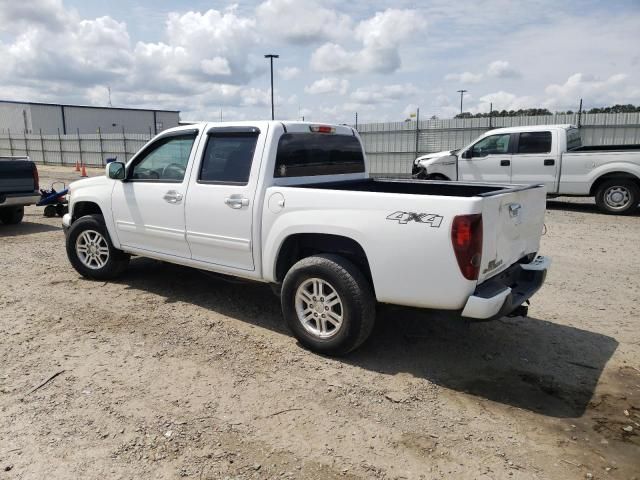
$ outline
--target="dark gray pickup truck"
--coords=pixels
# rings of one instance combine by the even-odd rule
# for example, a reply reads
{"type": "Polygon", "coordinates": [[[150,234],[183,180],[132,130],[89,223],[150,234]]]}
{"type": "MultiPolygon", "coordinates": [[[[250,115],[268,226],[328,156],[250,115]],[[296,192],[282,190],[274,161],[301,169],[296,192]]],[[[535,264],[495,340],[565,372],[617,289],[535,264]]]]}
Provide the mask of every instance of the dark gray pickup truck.
{"type": "Polygon", "coordinates": [[[24,214],[24,206],[31,205],[37,203],[40,199],[38,170],[36,165],[26,157],[0,157],[0,222],[7,224],[16,224],[22,221],[24,214]]]}

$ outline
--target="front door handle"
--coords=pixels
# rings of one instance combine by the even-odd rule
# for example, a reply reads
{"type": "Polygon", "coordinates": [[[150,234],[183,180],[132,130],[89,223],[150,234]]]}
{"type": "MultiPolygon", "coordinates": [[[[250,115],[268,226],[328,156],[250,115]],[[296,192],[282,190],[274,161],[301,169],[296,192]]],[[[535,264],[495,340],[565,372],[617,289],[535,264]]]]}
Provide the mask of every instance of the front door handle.
{"type": "Polygon", "coordinates": [[[500,166],[510,166],[510,160],[501,160],[500,162],[500,166]]]}
{"type": "Polygon", "coordinates": [[[555,164],[555,160],[553,159],[545,159],[544,162],[544,166],[553,166],[555,164]]]}
{"type": "Polygon", "coordinates": [[[225,198],[225,204],[234,209],[240,209],[249,205],[249,199],[238,195],[232,195],[225,198]]]}
{"type": "Polygon", "coordinates": [[[171,191],[168,191],[164,194],[163,199],[169,203],[174,204],[180,203],[183,198],[183,194],[179,193],[174,190],[169,190],[171,191]]]}

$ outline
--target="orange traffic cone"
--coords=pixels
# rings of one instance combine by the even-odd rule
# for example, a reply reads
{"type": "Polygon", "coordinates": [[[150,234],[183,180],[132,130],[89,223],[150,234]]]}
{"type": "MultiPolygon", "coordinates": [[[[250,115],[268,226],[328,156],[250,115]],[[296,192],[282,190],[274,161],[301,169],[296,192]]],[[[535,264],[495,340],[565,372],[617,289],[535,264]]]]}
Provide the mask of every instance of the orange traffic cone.
{"type": "Polygon", "coordinates": [[[75,169],[76,172],[80,172],[80,161],[78,160],[76,160],[75,169]]]}
{"type": "Polygon", "coordinates": [[[84,163],[82,164],[81,173],[81,177],[88,177],[84,163]]]}

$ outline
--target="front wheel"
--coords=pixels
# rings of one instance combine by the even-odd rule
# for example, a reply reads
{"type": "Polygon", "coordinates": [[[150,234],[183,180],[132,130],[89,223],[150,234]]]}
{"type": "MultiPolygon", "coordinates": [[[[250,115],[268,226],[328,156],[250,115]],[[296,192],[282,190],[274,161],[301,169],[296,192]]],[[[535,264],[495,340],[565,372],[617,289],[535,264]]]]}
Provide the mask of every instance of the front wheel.
{"type": "Polygon", "coordinates": [[[129,255],[115,248],[112,243],[101,215],[88,215],[76,220],[70,227],[66,240],[66,247],[67,255],[73,267],[83,276],[91,279],[106,280],[115,278],[125,271],[129,261],[129,255]]]}
{"type": "Polygon", "coordinates": [[[605,213],[619,215],[629,215],[635,210],[640,202],[640,189],[637,184],[630,180],[620,179],[622,180],[612,180],[606,181],[599,186],[595,197],[598,208],[605,213]]]}
{"type": "Polygon", "coordinates": [[[363,343],[371,333],[375,320],[375,300],[370,284],[359,269],[352,263],[339,255],[323,254],[305,258],[296,263],[288,272],[282,285],[281,302],[283,313],[288,326],[301,344],[314,352],[331,355],[343,355],[355,349],[363,343]]]}

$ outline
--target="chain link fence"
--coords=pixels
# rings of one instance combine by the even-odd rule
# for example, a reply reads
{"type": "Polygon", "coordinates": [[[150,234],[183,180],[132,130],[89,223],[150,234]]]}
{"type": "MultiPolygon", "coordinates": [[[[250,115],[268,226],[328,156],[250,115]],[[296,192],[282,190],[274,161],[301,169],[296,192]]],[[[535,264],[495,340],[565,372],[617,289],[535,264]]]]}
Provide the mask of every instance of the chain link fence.
{"type": "Polygon", "coordinates": [[[148,134],[121,133],[113,134],[82,134],[68,135],[22,134],[9,132],[0,134],[0,156],[27,156],[37,163],[53,165],[73,165],[79,162],[89,166],[104,166],[108,158],[116,158],[121,161],[125,161],[132,157],[152,136],[148,134]]]}
{"type": "MultiPolygon", "coordinates": [[[[370,162],[370,172],[377,176],[410,176],[412,163],[419,155],[464,147],[487,130],[504,127],[551,124],[580,124],[583,145],[640,144],[640,112],[615,114],[568,114],[545,116],[477,118],[361,124],[357,126],[370,162]]],[[[34,162],[45,164],[70,165],[81,162],[88,166],[103,166],[109,157],[127,161],[152,137],[148,134],[119,133],[115,134],[91,134],[53,135],[9,133],[0,133],[0,156],[29,156],[34,162]]]]}
{"type": "Polygon", "coordinates": [[[370,162],[370,170],[373,175],[382,176],[386,175],[403,176],[410,175],[412,162],[419,156],[429,153],[460,148],[466,146],[483,133],[494,128],[534,125],[559,124],[580,124],[583,145],[640,144],[640,112],[616,114],[567,114],[544,116],[455,119],[363,124],[357,126],[370,162]]]}

